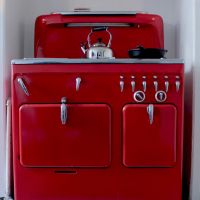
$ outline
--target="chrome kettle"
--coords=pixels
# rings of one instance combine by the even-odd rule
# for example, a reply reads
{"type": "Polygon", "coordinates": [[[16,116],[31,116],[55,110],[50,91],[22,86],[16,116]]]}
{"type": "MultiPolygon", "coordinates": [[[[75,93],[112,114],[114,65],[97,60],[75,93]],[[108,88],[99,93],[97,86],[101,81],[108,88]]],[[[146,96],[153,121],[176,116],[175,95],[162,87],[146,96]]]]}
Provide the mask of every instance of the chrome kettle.
{"type": "Polygon", "coordinates": [[[110,32],[108,31],[108,27],[95,27],[97,28],[92,28],[92,29],[87,38],[87,42],[84,46],[82,43],[81,48],[81,49],[86,56],[86,58],[93,59],[105,59],[114,58],[113,56],[113,52],[111,48],[112,36],[110,32]],[[109,41],[107,45],[103,43],[101,38],[98,39],[98,40],[95,44],[91,45],[91,40],[90,38],[93,33],[99,31],[106,31],[109,35],[110,36],[109,41]],[[88,49],[87,50],[86,45],[88,45],[88,49]]]}

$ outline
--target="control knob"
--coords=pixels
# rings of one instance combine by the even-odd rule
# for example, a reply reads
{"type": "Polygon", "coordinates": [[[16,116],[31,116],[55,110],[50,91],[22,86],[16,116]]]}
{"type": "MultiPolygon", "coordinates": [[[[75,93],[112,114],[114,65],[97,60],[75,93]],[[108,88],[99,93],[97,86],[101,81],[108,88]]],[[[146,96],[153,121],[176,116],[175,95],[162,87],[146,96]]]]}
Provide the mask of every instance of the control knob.
{"type": "Polygon", "coordinates": [[[167,95],[165,91],[160,91],[162,90],[158,91],[157,91],[155,95],[155,98],[157,102],[162,102],[166,101],[167,97],[167,95]]]}
{"type": "Polygon", "coordinates": [[[142,91],[136,91],[133,96],[134,100],[137,102],[143,102],[145,99],[145,93],[142,91]]]}

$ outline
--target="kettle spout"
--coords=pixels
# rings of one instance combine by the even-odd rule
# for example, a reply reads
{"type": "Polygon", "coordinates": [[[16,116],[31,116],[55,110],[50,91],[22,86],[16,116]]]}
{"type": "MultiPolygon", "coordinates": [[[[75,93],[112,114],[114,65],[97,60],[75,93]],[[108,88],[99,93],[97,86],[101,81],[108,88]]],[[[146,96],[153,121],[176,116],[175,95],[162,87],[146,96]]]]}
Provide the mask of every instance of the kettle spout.
{"type": "Polygon", "coordinates": [[[86,54],[87,48],[86,49],[86,44],[81,44],[81,49],[84,54],[86,54]]]}

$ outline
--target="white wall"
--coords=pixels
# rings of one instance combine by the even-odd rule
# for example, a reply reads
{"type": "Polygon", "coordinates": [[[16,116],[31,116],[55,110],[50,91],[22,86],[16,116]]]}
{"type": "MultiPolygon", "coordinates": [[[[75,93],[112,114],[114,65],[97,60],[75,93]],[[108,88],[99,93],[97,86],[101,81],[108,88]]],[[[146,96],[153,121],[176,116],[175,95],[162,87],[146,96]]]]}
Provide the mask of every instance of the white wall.
{"type": "MultiPolygon", "coordinates": [[[[184,134],[185,135],[184,142],[184,154],[183,183],[184,195],[186,196],[190,192],[189,188],[190,184],[191,166],[191,152],[192,148],[191,144],[192,140],[191,141],[192,133],[192,126],[193,120],[192,122],[193,90],[193,70],[195,63],[194,64],[195,52],[195,0],[180,0],[180,12],[178,30],[177,35],[177,39],[178,56],[184,58],[185,64],[185,104],[184,108],[185,113],[184,134]]],[[[200,195],[198,199],[199,200],[200,199],[200,195]]]]}
{"type": "Polygon", "coordinates": [[[23,57],[22,49],[21,47],[23,43],[22,39],[23,37],[23,33],[21,28],[22,16],[21,10],[22,0],[0,0],[0,58],[0,112],[0,169],[0,197],[5,195],[6,186],[5,183],[5,155],[6,143],[5,145],[6,137],[5,129],[6,109],[6,101],[10,95],[10,60],[15,57],[18,58],[23,57]]]}
{"type": "MultiPolygon", "coordinates": [[[[4,195],[5,187],[5,175],[4,177],[5,172],[4,169],[5,153],[4,148],[5,150],[5,137],[3,127],[4,124],[2,118],[3,120],[3,104],[4,104],[2,100],[3,100],[3,79],[4,81],[3,74],[3,31],[0,31],[0,181],[0,197],[4,195]]],[[[4,8],[4,4],[3,0],[0,0],[0,30],[3,30],[3,24],[4,8]]]]}
{"type": "Polygon", "coordinates": [[[195,25],[196,28],[195,33],[196,33],[195,38],[195,47],[194,74],[194,82],[193,105],[193,133],[193,145],[192,152],[193,150],[192,162],[192,166],[191,193],[191,200],[199,200],[200,198],[200,154],[199,156],[200,148],[200,102],[200,52],[200,22],[199,24],[200,14],[199,10],[200,6],[200,1],[196,0],[195,8],[196,10],[195,20],[196,18],[195,25]]]}

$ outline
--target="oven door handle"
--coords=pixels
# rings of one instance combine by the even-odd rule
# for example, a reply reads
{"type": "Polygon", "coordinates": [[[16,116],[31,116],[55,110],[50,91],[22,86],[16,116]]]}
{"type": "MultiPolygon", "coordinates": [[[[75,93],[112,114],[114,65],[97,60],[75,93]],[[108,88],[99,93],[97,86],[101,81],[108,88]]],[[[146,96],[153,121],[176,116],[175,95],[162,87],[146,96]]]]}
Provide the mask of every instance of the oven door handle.
{"type": "Polygon", "coordinates": [[[66,106],[67,101],[66,97],[62,97],[61,102],[61,107],[60,105],[61,111],[61,121],[62,125],[65,125],[67,121],[67,104],[66,106]]]}
{"type": "Polygon", "coordinates": [[[154,120],[154,105],[153,104],[149,104],[147,108],[147,112],[149,117],[150,125],[152,125],[154,120]]]}

